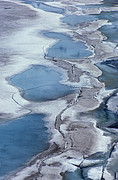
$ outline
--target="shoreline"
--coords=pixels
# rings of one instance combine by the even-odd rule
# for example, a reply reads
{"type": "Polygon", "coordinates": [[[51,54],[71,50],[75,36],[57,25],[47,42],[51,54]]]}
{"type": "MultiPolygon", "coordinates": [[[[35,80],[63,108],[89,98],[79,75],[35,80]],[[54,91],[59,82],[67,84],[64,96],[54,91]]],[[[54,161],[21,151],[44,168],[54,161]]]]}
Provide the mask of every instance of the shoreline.
{"type": "MultiPolygon", "coordinates": [[[[3,116],[4,118],[8,116],[10,118],[23,115],[28,113],[28,108],[30,108],[33,113],[45,113],[49,115],[47,121],[49,124],[49,128],[52,134],[52,138],[50,141],[50,146],[49,150],[38,155],[30,163],[27,167],[13,176],[8,178],[9,180],[28,179],[38,177],[40,180],[45,178],[51,179],[53,175],[57,179],[62,179],[60,173],[68,170],[73,171],[77,168],[78,164],[82,163],[89,156],[94,153],[98,151],[105,152],[110,144],[110,138],[104,136],[103,131],[99,129],[95,126],[97,120],[91,119],[88,123],[87,118],[89,117],[84,117],[84,121],[80,117],[80,113],[85,112],[96,109],[100,104],[101,102],[99,98],[100,92],[103,88],[104,92],[103,97],[105,97],[105,93],[109,91],[104,90],[104,86],[103,83],[98,82],[97,78],[101,72],[94,64],[97,60],[98,63],[103,57],[109,57],[108,50],[112,51],[114,47],[112,47],[110,43],[101,43],[103,37],[97,30],[100,26],[107,22],[105,21],[97,21],[88,24],[88,27],[82,29],[80,25],[81,34],[82,35],[78,34],[79,30],[76,31],[76,38],[86,41],[89,47],[93,46],[93,49],[95,53],[93,57],[77,59],[78,60],[56,60],[56,62],[50,59],[45,59],[43,49],[47,44],[49,49],[57,40],[49,39],[41,35],[37,36],[37,32],[39,32],[48,28],[50,32],[56,25],[55,31],[60,32],[68,32],[68,30],[60,21],[60,17],[63,17],[63,15],[55,14],[55,21],[52,20],[53,13],[45,12],[41,10],[35,10],[39,12],[39,16],[33,23],[33,27],[29,29],[30,26],[19,31],[13,34],[16,41],[12,40],[11,50],[13,50],[15,55],[10,55],[11,64],[8,64],[6,67],[6,73],[4,68],[3,82],[7,84],[4,85],[13,93],[10,92],[10,97],[14,92],[14,97],[16,101],[24,107],[22,108],[16,107],[16,103],[13,102],[14,106],[14,109],[9,109],[7,114],[3,116]],[[68,76],[67,84],[71,78],[71,84],[76,84],[80,83],[79,87],[82,87],[82,93],[79,92],[50,102],[41,102],[37,103],[24,100],[20,95],[19,91],[14,87],[10,85],[6,80],[6,76],[10,76],[18,73],[24,70],[33,64],[45,65],[48,66],[58,67],[61,68],[64,73],[65,70],[66,77],[68,76]],[[93,30],[94,34],[96,34],[96,39],[89,40],[92,38],[91,29],[93,30]],[[38,49],[35,49],[36,45],[42,41],[42,45],[38,49]],[[48,22],[50,20],[50,25],[43,25],[44,19],[48,22]],[[39,22],[42,23],[43,28],[34,24],[39,22]],[[96,46],[94,41],[101,39],[96,46]],[[98,55],[97,52],[103,51],[103,55],[98,55]],[[20,39],[17,37],[26,37],[26,42],[22,38],[20,39]],[[78,76],[78,71],[80,74],[79,79],[75,78],[78,76]],[[21,46],[27,44],[26,49],[21,46]],[[12,73],[7,71],[9,68],[9,70],[13,69],[12,73]],[[79,118],[75,115],[79,112],[79,118]],[[49,16],[47,20],[44,18],[48,15],[49,16]],[[32,48],[32,52],[27,49],[32,48]],[[32,40],[35,44],[31,45],[32,40]],[[87,62],[83,62],[86,58],[87,62]],[[70,161],[68,157],[72,157],[70,161]],[[41,165],[45,162],[45,166],[41,165]],[[89,33],[84,36],[86,32],[89,33]],[[81,67],[78,66],[80,62],[81,67]],[[93,71],[91,73],[91,66],[93,71]],[[90,91],[92,95],[90,97],[90,91]],[[90,142],[89,144],[86,139],[90,142]],[[17,58],[17,61],[14,60],[17,58]],[[34,49],[33,45],[35,45],[34,49]],[[100,47],[98,48],[98,44],[100,47]],[[86,125],[84,124],[86,121],[86,125]],[[83,137],[82,139],[79,137],[83,137]],[[92,139],[92,141],[88,140],[92,139]],[[77,158],[79,155],[79,159],[77,158]],[[31,46],[27,45],[30,44],[31,46]],[[109,49],[105,48],[108,47],[109,49]],[[17,48],[18,50],[14,49],[17,48]],[[11,114],[8,113],[12,112],[11,114]]],[[[11,43],[12,36],[7,39],[11,43]]],[[[9,43],[6,45],[9,46],[9,43]]],[[[9,103],[11,104],[11,100],[9,103]]]]}

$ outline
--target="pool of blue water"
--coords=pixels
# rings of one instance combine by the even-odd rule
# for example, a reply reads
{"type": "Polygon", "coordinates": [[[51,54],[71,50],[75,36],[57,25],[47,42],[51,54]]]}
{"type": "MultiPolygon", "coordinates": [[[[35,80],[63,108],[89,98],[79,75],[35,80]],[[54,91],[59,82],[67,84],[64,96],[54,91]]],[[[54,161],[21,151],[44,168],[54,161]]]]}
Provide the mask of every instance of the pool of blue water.
{"type": "Polygon", "coordinates": [[[50,67],[37,65],[33,65],[31,68],[19,74],[18,74],[11,78],[11,81],[13,85],[19,87],[23,89],[22,94],[23,97],[28,100],[33,101],[44,101],[53,100],[64,96],[70,94],[74,92],[76,88],[74,87],[62,84],[60,82],[62,79],[62,74],[59,72],[50,67]]]}
{"type": "Polygon", "coordinates": [[[12,171],[24,166],[24,164],[28,162],[33,156],[47,149],[49,145],[48,143],[49,137],[49,135],[46,127],[44,121],[45,115],[43,114],[30,114],[11,121],[0,125],[0,176],[3,176],[7,174],[12,171]]]}
{"type": "Polygon", "coordinates": [[[62,14],[64,13],[64,9],[57,7],[51,6],[44,3],[45,2],[50,2],[52,1],[50,0],[49,0],[45,1],[47,0],[42,1],[32,0],[23,0],[21,1],[29,4],[30,4],[35,8],[37,8],[47,12],[57,13],[62,14]]]}
{"type": "Polygon", "coordinates": [[[87,57],[93,54],[92,53],[92,52],[87,49],[87,47],[84,42],[78,41],[74,41],[69,35],[61,33],[51,32],[46,32],[48,33],[44,33],[44,35],[50,38],[60,39],[59,40],[59,41],[50,48],[48,50],[47,56],[51,58],[64,59],[75,59],[87,57]]]}
{"type": "Polygon", "coordinates": [[[70,15],[66,16],[60,19],[63,21],[63,22],[69,24],[67,25],[75,26],[81,23],[88,22],[90,22],[98,19],[96,15],[79,15],[81,16],[75,15],[70,15]]]}

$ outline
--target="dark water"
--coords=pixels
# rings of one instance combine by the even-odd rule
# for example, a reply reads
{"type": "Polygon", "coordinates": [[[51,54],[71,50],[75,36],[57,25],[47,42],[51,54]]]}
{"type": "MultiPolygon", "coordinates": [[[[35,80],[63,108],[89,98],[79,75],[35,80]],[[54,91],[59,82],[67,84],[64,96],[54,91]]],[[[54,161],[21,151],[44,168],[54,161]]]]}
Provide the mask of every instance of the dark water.
{"type": "Polygon", "coordinates": [[[54,70],[53,68],[44,66],[37,65],[33,65],[31,68],[19,74],[18,74],[11,78],[11,83],[12,81],[13,85],[19,87],[23,89],[23,91],[22,95],[25,99],[33,101],[44,101],[53,100],[64,96],[74,92],[76,88],[62,84],[58,81],[61,81],[62,79],[62,74],[54,70]]]}
{"type": "Polygon", "coordinates": [[[99,30],[107,37],[107,41],[118,43],[118,11],[114,11],[112,12],[103,12],[99,15],[98,16],[99,19],[106,19],[111,23],[113,24],[107,25],[102,26],[99,30]]]}
{"type": "Polygon", "coordinates": [[[63,22],[69,24],[67,25],[75,26],[81,23],[88,22],[90,22],[98,19],[97,16],[93,15],[95,16],[91,15],[79,15],[81,16],[75,15],[69,15],[67,16],[66,16],[60,19],[63,21],[63,22]]]}
{"type": "Polygon", "coordinates": [[[10,172],[15,170],[22,166],[35,155],[47,149],[48,147],[49,133],[48,135],[47,129],[45,126],[44,120],[45,116],[44,114],[31,114],[20,118],[12,120],[13,121],[0,125],[0,176],[6,175],[10,172]]]}
{"type": "Polygon", "coordinates": [[[100,63],[98,63],[97,66],[101,71],[102,69],[102,74],[99,78],[100,81],[105,83],[106,90],[107,89],[117,89],[118,87],[118,68],[117,70],[118,66],[118,60],[110,60],[100,63]]]}
{"type": "Polygon", "coordinates": [[[76,59],[90,56],[91,54],[92,56],[92,52],[88,50],[87,51],[87,47],[84,42],[79,41],[75,41],[68,35],[62,33],[50,32],[46,32],[48,33],[44,33],[44,35],[50,38],[60,39],[59,40],[59,41],[50,48],[49,49],[47,55],[48,57],[60,59],[76,59]]]}
{"type": "Polygon", "coordinates": [[[104,64],[117,70],[118,70],[118,59],[117,58],[113,58],[113,60],[105,60],[107,61],[100,63],[103,64],[104,64]]]}
{"type": "Polygon", "coordinates": [[[87,114],[90,116],[97,119],[98,121],[97,126],[100,128],[108,127],[109,128],[118,128],[118,114],[111,111],[107,109],[107,103],[110,97],[115,96],[118,91],[118,60],[117,58],[113,58],[108,60],[107,60],[101,63],[99,63],[98,62],[97,67],[102,70],[102,74],[99,78],[99,81],[104,82],[105,84],[106,89],[111,90],[115,89],[114,93],[108,97],[104,99],[104,101],[100,106],[100,107],[93,111],[91,111],[87,114]]]}
{"type": "Polygon", "coordinates": [[[105,41],[109,41],[113,42],[118,43],[118,22],[115,22],[111,25],[106,25],[100,28],[100,30],[104,35],[105,33],[105,35],[108,39],[105,41]]]}
{"type": "Polygon", "coordinates": [[[110,12],[102,12],[96,16],[100,19],[108,20],[110,22],[114,22],[118,21],[118,11],[114,11],[110,12]]]}
{"type": "Polygon", "coordinates": [[[82,178],[81,171],[79,168],[74,172],[67,172],[62,175],[63,179],[64,180],[85,180],[82,178]]]}
{"type": "Polygon", "coordinates": [[[106,127],[111,127],[112,125],[117,123],[118,122],[118,118],[117,114],[113,113],[112,111],[108,110],[106,105],[107,103],[107,101],[103,103],[100,105],[100,107],[93,111],[88,113],[88,115],[92,116],[93,118],[97,119],[97,127],[102,128],[100,129],[104,128],[103,129],[106,127]]]}
{"type": "Polygon", "coordinates": [[[32,1],[28,0],[21,0],[24,2],[30,4],[35,8],[37,8],[43,10],[47,12],[57,13],[62,14],[64,13],[64,9],[56,7],[51,6],[44,3],[45,2],[53,2],[50,0],[51,1],[47,0],[49,1],[43,0],[45,1],[41,1],[33,0],[35,1],[31,0],[32,1]]]}
{"type": "MultiPolygon", "coordinates": [[[[118,88],[118,60],[114,58],[115,59],[109,60],[107,60],[101,63],[97,64],[98,68],[102,70],[102,74],[99,78],[100,81],[105,83],[105,88],[109,90],[116,89],[117,92],[118,88]]],[[[107,105],[106,107],[107,102],[107,100],[105,105],[105,99],[104,102],[99,108],[94,111],[94,115],[99,119],[99,123],[102,124],[99,126],[103,127],[108,126],[106,127],[114,128],[118,128],[118,115],[107,109],[107,105]]],[[[106,98],[108,99],[111,97],[106,98]]]]}
{"type": "Polygon", "coordinates": [[[118,5],[118,0],[103,0],[103,2],[105,5],[114,6],[118,5]]]}

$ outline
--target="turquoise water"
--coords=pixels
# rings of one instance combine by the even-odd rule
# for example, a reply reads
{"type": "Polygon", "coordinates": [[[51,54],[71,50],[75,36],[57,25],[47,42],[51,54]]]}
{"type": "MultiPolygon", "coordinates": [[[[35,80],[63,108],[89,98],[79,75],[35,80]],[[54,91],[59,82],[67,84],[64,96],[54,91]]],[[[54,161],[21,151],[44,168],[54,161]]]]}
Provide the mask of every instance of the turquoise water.
{"type": "Polygon", "coordinates": [[[49,135],[45,126],[44,120],[45,116],[44,114],[32,114],[21,117],[17,119],[15,119],[10,122],[0,125],[0,176],[6,175],[10,172],[15,170],[22,166],[35,155],[47,149],[49,145],[48,146],[49,135]]]}
{"type": "Polygon", "coordinates": [[[50,48],[48,50],[47,56],[51,58],[64,59],[75,59],[87,57],[93,54],[92,53],[92,52],[88,50],[87,51],[87,47],[84,42],[79,41],[75,41],[68,35],[62,33],[50,32],[46,32],[48,33],[44,33],[44,35],[50,38],[51,38],[59,39],[59,41],[50,48]]]}
{"type": "Polygon", "coordinates": [[[45,11],[48,12],[56,13],[63,14],[64,13],[64,9],[56,7],[51,6],[44,3],[45,2],[51,2],[51,0],[49,1],[44,0],[46,1],[41,1],[33,0],[35,1],[31,0],[32,1],[28,0],[21,0],[24,2],[30,4],[34,7],[45,11]]]}
{"type": "Polygon", "coordinates": [[[63,21],[63,22],[69,24],[67,25],[75,26],[81,23],[88,22],[90,22],[98,19],[97,16],[93,15],[79,15],[81,16],[75,15],[69,15],[67,16],[66,16],[60,19],[63,21]]]}
{"type": "Polygon", "coordinates": [[[53,100],[64,96],[74,92],[76,88],[62,84],[58,81],[61,81],[62,79],[62,74],[56,71],[52,68],[50,67],[37,65],[33,65],[31,68],[19,74],[18,74],[11,78],[11,81],[13,85],[19,87],[23,89],[23,91],[22,96],[26,99],[32,101],[44,101],[53,100]]]}

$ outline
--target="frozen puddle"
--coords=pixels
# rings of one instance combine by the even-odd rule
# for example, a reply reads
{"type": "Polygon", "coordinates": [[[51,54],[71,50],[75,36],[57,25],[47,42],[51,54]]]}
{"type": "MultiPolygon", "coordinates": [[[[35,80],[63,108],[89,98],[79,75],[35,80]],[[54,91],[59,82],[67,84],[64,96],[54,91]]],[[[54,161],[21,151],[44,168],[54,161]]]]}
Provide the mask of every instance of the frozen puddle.
{"type": "Polygon", "coordinates": [[[43,34],[49,38],[53,38],[58,39],[60,40],[50,48],[48,50],[47,56],[51,58],[64,59],[75,59],[87,57],[92,55],[92,52],[87,49],[87,47],[84,42],[79,41],[75,41],[68,35],[61,33],[52,32],[48,32],[43,34]]]}
{"type": "Polygon", "coordinates": [[[45,126],[44,121],[45,115],[43,114],[30,114],[11,121],[7,123],[0,125],[0,176],[3,176],[19,168],[25,166],[23,165],[29,161],[32,157],[45,150],[48,149],[48,145],[49,135],[45,126]]]}
{"type": "Polygon", "coordinates": [[[60,82],[62,79],[62,74],[50,67],[38,65],[33,65],[31,68],[19,74],[18,74],[11,78],[11,83],[12,81],[13,85],[19,87],[23,89],[22,94],[23,98],[24,98],[31,101],[43,101],[54,100],[61,97],[65,96],[74,92],[76,88],[62,84],[60,82]]]}

